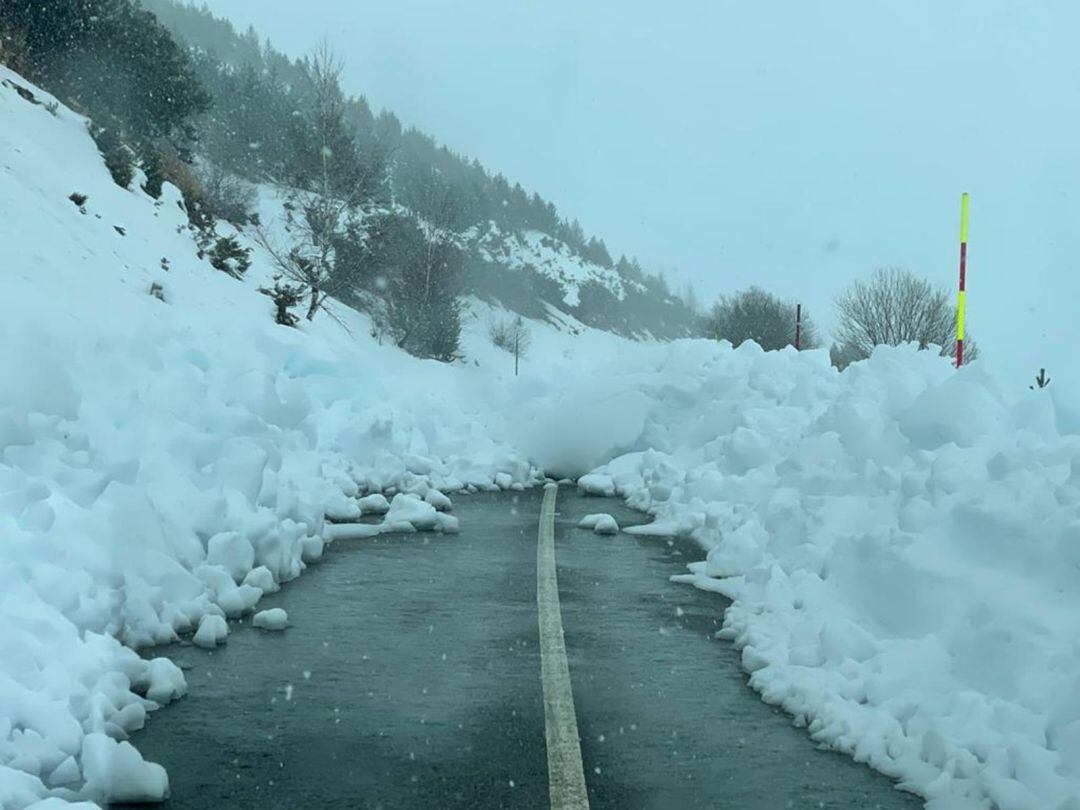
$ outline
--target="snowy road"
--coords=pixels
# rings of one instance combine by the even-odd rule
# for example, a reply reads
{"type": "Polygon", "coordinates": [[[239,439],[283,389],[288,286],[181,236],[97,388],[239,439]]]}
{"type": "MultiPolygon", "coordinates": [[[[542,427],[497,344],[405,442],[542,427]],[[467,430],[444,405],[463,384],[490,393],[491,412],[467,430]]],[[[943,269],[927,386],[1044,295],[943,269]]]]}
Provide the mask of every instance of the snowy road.
{"type": "MultiPolygon", "coordinates": [[[[415,534],[333,544],[321,564],[259,606],[286,608],[294,626],[284,634],[237,628],[216,652],[177,646],[163,650],[188,670],[190,695],[154,716],[134,740],[147,757],[168,767],[173,791],[167,808],[550,807],[537,612],[537,527],[542,490],[517,495],[482,495],[455,500],[463,531],[456,538],[415,534]]],[[[749,691],[731,646],[711,638],[721,618],[721,598],[667,581],[698,553],[688,546],[629,536],[601,537],[575,527],[586,512],[609,511],[625,526],[642,520],[616,502],[586,498],[565,487],[559,491],[555,527],[559,595],[589,803],[592,808],[915,808],[922,803],[893,789],[888,780],[836,754],[818,751],[807,736],[749,691]]]]}

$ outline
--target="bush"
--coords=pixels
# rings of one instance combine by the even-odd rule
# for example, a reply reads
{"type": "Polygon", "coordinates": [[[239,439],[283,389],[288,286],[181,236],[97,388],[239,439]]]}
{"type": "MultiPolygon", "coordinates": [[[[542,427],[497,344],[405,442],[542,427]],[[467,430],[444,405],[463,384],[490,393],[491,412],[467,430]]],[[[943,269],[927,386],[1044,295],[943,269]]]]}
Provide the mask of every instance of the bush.
{"type": "Polygon", "coordinates": [[[230,236],[217,238],[213,246],[208,253],[208,257],[212,266],[238,279],[242,278],[251,265],[250,250],[241,246],[235,237],[230,236]]]}
{"type": "Polygon", "coordinates": [[[197,169],[195,176],[201,187],[201,198],[204,205],[212,212],[213,216],[227,221],[238,227],[252,222],[258,198],[255,188],[240,178],[214,165],[204,164],[197,169]]]}
{"type": "Polygon", "coordinates": [[[135,166],[134,152],[121,140],[115,127],[95,128],[91,126],[91,134],[115,183],[121,187],[127,189],[134,178],[135,166]]]}
{"type": "Polygon", "coordinates": [[[273,288],[259,288],[260,292],[270,297],[275,305],[275,322],[280,325],[295,327],[299,322],[300,318],[291,312],[291,308],[300,304],[306,296],[306,291],[303,286],[283,283],[280,276],[274,278],[275,283],[273,288]]]}
{"type": "MultiPolygon", "coordinates": [[[[748,340],[753,340],[765,350],[778,350],[795,343],[797,308],[795,304],[781,300],[776,296],[756,287],[751,287],[732,296],[723,296],[712,308],[706,317],[705,330],[707,335],[718,340],[729,340],[735,347],[748,340]]],[[[804,307],[802,318],[802,332],[800,346],[803,350],[817,348],[819,343],[814,325],[804,307]]]]}
{"type": "Polygon", "coordinates": [[[512,319],[500,319],[491,322],[488,327],[488,333],[493,345],[511,353],[516,353],[520,356],[525,354],[531,342],[531,336],[520,315],[512,319]]]}
{"type": "Polygon", "coordinates": [[[147,194],[155,198],[160,198],[164,183],[168,182],[175,186],[181,193],[186,206],[191,210],[197,202],[202,201],[203,190],[199,179],[190,166],[175,153],[150,150],[142,162],[147,179],[143,187],[147,194]]]}

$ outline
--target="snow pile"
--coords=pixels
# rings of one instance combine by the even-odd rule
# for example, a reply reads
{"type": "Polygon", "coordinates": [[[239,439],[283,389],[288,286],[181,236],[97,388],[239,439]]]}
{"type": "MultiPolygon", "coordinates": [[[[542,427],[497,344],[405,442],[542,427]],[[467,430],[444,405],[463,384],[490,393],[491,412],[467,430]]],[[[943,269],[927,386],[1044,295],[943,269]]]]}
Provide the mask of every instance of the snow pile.
{"type": "Polygon", "coordinates": [[[690,349],[672,349],[666,381],[645,391],[653,405],[644,421],[652,450],[625,454],[580,480],[585,491],[617,494],[657,516],[656,524],[632,532],[690,535],[709,551],[683,580],[733,599],[722,633],[738,645],[753,688],[806,724],[813,736],[893,776],[940,808],[1070,809],[1080,807],[1080,424],[1052,389],[1007,397],[981,367],[955,372],[946,361],[908,349],[881,349],[868,361],[837,375],[819,358],[762,352],[751,346],[710,359],[690,349]]]}
{"type": "Polygon", "coordinates": [[[15,84],[48,103],[52,98],[0,67],[0,225],[4,233],[0,294],[0,572],[0,808],[18,810],[46,797],[108,800],[160,799],[167,788],[165,775],[121,741],[144,722],[146,712],[184,693],[183,676],[166,660],[143,661],[132,649],[193,633],[195,643],[212,647],[225,641],[229,619],[252,611],[259,598],[319,559],[328,536],[324,517],[352,519],[381,509],[378,499],[356,500],[392,487],[407,495],[393,516],[453,531],[443,493],[533,484],[539,476],[522,454],[490,438],[458,369],[410,359],[369,339],[370,324],[356,313],[342,312],[346,329],[327,317],[298,331],[273,325],[269,299],[257,292],[272,271],[258,250],[248,279],[240,283],[199,260],[176,189],[166,185],[161,201],[114,186],[81,118],[64,107],[30,103],[16,92],[15,84]],[[87,197],[81,208],[68,199],[74,192],[87,197]]]}

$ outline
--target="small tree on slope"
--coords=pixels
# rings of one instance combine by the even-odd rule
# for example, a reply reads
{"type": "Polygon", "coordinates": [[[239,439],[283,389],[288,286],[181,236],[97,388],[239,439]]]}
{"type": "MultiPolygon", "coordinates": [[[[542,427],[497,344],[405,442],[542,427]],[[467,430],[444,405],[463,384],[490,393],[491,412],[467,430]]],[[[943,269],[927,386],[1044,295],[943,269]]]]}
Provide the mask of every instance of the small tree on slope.
{"type": "Polygon", "coordinates": [[[288,192],[286,226],[294,242],[286,251],[280,248],[260,229],[259,238],[284,276],[307,291],[308,303],[306,318],[311,321],[329,296],[336,294],[335,277],[336,252],[342,234],[363,215],[363,205],[371,201],[373,192],[385,178],[381,161],[360,161],[345,121],[345,103],[340,88],[341,63],[324,45],[308,62],[308,77],[312,85],[313,99],[308,117],[303,121],[304,145],[310,158],[294,180],[299,185],[288,192]]]}
{"type": "Polygon", "coordinates": [[[506,351],[514,356],[515,364],[515,376],[518,375],[520,358],[526,354],[531,345],[531,336],[522,317],[519,315],[514,318],[494,321],[489,325],[488,332],[493,345],[506,351]]]}

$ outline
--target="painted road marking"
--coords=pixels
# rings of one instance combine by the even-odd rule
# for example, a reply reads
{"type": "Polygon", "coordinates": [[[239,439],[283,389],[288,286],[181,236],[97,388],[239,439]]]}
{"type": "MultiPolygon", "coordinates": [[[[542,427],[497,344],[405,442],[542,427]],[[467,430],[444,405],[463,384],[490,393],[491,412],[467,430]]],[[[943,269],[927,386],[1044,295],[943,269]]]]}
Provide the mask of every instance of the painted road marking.
{"type": "Polygon", "coordinates": [[[554,540],[554,522],[558,484],[547,484],[545,490],[540,516],[537,556],[537,593],[542,680],[549,782],[550,807],[554,810],[585,810],[589,807],[564,637],[557,580],[554,540]]]}

